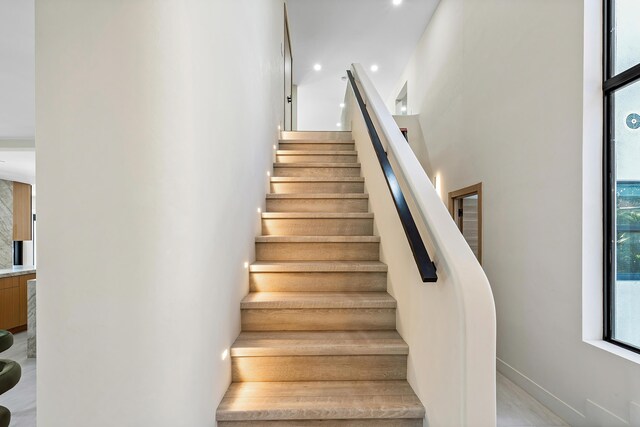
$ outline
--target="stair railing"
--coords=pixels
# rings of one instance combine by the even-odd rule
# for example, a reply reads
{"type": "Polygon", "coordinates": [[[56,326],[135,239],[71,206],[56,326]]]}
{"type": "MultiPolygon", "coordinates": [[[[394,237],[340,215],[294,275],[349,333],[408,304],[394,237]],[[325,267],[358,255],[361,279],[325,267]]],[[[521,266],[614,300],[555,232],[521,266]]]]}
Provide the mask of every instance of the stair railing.
{"type": "MultiPolygon", "coordinates": [[[[424,292],[410,283],[395,283],[394,290],[398,292],[398,304],[406,306],[430,306],[431,312],[415,310],[405,322],[406,326],[401,333],[418,359],[409,362],[413,373],[409,380],[425,405],[434,408],[442,404],[440,391],[445,388],[458,390],[450,396],[447,410],[432,415],[449,425],[495,427],[496,419],[495,373],[496,349],[496,324],[494,300],[490,285],[483,270],[414,153],[402,134],[394,118],[361,65],[355,63],[347,73],[352,93],[347,89],[346,107],[343,113],[343,128],[351,128],[361,143],[366,144],[364,138],[368,134],[400,216],[422,279],[436,279],[435,266],[438,272],[435,292],[424,292]],[[440,383],[434,380],[442,368],[451,374],[440,383]],[[440,360],[440,368],[423,363],[425,359],[440,360]],[[435,324],[443,333],[431,333],[435,324]],[[420,348],[425,339],[429,340],[426,348],[420,348]],[[429,248],[434,262],[426,252],[425,246],[429,248]],[[407,215],[407,201],[412,212],[407,215]]],[[[393,253],[387,253],[390,275],[393,267],[395,277],[406,280],[410,277],[399,271],[406,264],[393,253]]],[[[386,233],[393,232],[393,225],[379,224],[386,233]]],[[[383,194],[379,189],[370,188],[370,193],[383,194]]],[[[368,160],[373,153],[362,153],[368,160]]],[[[382,207],[383,199],[377,199],[378,206],[382,207]]],[[[375,169],[367,169],[369,173],[375,173],[375,169]]],[[[374,165],[367,160],[368,168],[374,165]]]]}
{"type": "Polygon", "coordinates": [[[347,73],[350,83],[366,124],[369,135],[393,200],[411,249],[419,272],[423,282],[437,282],[436,268],[429,255],[425,246],[422,238],[415,222],[396,176],[391,165],[364,101],[356,83],[352,72],[347,70],[347,73]]]}

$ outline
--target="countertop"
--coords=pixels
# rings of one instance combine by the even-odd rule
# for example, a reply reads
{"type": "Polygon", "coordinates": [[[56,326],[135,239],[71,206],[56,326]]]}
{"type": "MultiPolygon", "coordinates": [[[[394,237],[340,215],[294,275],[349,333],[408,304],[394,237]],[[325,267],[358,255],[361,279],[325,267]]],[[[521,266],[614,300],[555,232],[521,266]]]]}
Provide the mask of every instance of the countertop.
{"type": "Polygon", "coordinates": [[[0,278],[4,278],[8,277],[17,276],[28,274],[36,273],[36,266],[15,266],[11,268],[7,269],[0,269],[0,278]]]}

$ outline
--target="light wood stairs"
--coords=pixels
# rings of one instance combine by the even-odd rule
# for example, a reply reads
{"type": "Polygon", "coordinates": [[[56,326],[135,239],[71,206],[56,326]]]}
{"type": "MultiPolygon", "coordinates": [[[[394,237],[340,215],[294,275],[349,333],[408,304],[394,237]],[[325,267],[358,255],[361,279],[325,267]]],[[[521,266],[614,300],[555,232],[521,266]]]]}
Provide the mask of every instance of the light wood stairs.
{"type": "Polygon", "coordinates": [[[231,348],[232,382],[217,410],[218,426],[422,426],[425,409],[406,380],[408,347],[396,330],[396,302],[387,292],[387,266],[379,261],[379,237],[373,236],[373,214],[368,212],[368,199],[350,132],[285,132],[278,148],[262,223],[263,235],[256,238],[256,262],[250,266],[250,292],[241,303],[242,332],[231,348]]]}

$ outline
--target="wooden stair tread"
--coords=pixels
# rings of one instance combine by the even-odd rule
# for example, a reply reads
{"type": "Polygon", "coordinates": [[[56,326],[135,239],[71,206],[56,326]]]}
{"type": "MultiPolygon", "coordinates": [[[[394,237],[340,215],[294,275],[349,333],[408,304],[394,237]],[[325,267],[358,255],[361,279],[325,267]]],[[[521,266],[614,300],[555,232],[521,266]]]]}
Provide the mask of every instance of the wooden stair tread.
{"type": "Polygon", "coordinates": [[[425,409],[407,381],[387,380],[389,381],[328,381],[306,382],[244,382],[232,383],[219,406],[217,413],[217,421],[282,420],[307,420],[316,419],[329,420],[352,419],[407,419],[424,418],[425,409]]]}
{"type": "Polygon", "coordinates": [[[262,235],[255,238],[256,261],[249,266],[250,293],[241,300],[241,333],[230,348],[232,382],[218,407],[216,417],[221,426],[316,426],[325,425],[417,427],[422,425],[426,410],[407,381],[407,359],[409,348],[396,329],[396,300],[386,292],[387,265],[379,261],[380,236],[372,236],[374,213],[371,213],[354,139],[350,131],[290,131],[281,133],[269,189],[274,192],[266,195],[266,212],[261,214],[262,235]]]}
{"type": "Polygon", "coordinates": [[[336,309],[355,308],[396,308],[396,301],[392,296],[385,292],[250,292],[241,302],[241,309],[290,309],[311,308],[315,309],[324,308],[336,309]]]}
{"type": "Polygon", "coordinates": [[[364,182],[364,177],[271,177],[271,182],[309,182],[364,182]]]}
{"type": "Polygon", "coordinates": [[[349,212],[340,213],[312,212],[266,212],[261,214],[263,219],[370,219],[374,218],[373,213],[349,212]]]}
{"type": "Polygon", "coordinates": [[[242,332],[231,348],[231,357],[282,356],[317,355],[380,355],[397,354],[404,355],[408,354],[409,348],[397,331],[390,330],[386,331],[279,331],[253,332],[242,332]]]}
{"type": "Polygon", "coordinates": [[[329,140],[353,140],[353,137],[350,131],[287,131],[281,133],[281,140],[316,140],[320,141],[329,140]]]}
{"type": "Polygon", "coordinates": [[[317,155],[321,156],[332,155],[357,156],[357,152],[354,150],[324,150],[326,151],[318,150],[277,150],[276,153],[278,155],[289,155],[287,156],[304,155],[306,156],[311,155],[317,155]]]}
{"type": "Polygon", "coordinates": [[[380,236],[274,236],[270,235],[268,236],[259,236],[255,238],[256,243],[380,243],[380,236]]]}
{"type": "Polygon", "coordinates": [[[264,272],[386,272],[388,269],[387,265],[378,261],[321,261],[278,261],[276,262],[255,262],[250,265],[249,269],[251,273],[264,272]]]}
{"type": "Polygon", "coordinates": [[[281,168],[287,167],[288,168],[361,168],[361,163],[333,162],[323,162],[313,163],[307,162],[285,163],[278,163],[273,164],[274,167],[281,168]]]}
{"type": "Polygon", "coordinates": [[[368,193],[268,193],[266,196],[267,199],[368,199],[369,196],[368,193]]]}
{"type": "Polygon", "coordinates": [[[350,139],[352,140],[342,139],[322,139],[318,140],[306,139],[279,139],[279,143],[284,144],[290,144],[288,143],[295,144],[337,144],[335,145],[344,144],[350,144],[348,143],[354,144],[356,140],[350,139]]]}

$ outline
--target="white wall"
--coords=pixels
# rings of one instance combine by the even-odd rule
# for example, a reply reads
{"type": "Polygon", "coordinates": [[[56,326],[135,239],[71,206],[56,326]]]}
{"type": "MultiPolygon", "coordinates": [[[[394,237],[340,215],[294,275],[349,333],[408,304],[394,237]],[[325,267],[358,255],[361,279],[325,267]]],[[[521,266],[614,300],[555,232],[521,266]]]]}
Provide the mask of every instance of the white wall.
{"type": "Polygon", "coordinates": [[[389,94],[389,107],[403,84],[408,80],[409,111],[419,115],[434,175],[439,175],[443,194],[476,183],[483,182],[483,264],[494,292],[497,307],[499,369],[574,425],[597,426],[628,425],[631,401],[640,402],[640,368],[632,355],[617,356],[582,341],[584,315],[586,339],[601,331],[601,163],[600,30],[600,2],[593,0],[540,1],[536,0],[442,0],[395,90],[389,94]]]}
{"type": "Polygon", "coordinates": [[[53,0],[36,4],[37,53],[38,259],[38,426],[214,426],[215,409],[230,380],[230,361],[221,357],[240,331],[239,301],[249,288],[244,261],[251,261],[258,224],[257,208],[263,204],[267,177],[283,109],[282,57],[283,7],[282,0],[237,0],[225,2],[198,0],[75,1],[53,0]]]}
{"type": "Polygon", "coordinates": [[[433,173],[429,160],[428,148],[425,142],[420,123],[420,116],[416,115],[393,115],[398,127],[407,129],[407,135],[408,143],[416,157],[422,166],[426,174],[431,177],[433,173]]]}
{"type": "Polygon", "coordinates": [[[341,95],[343,94],[347,83],[340,81],[340,76],[332,75],[330,79],[314,79],[310,82],[301,83],[297,85],[297,95],[298,99],[297,106],[298,110],[297,121],[297,128],[300,130],[344,130],[335,125],[340,122],[341,110],[339,106],[341,102],[341,95]]]}

